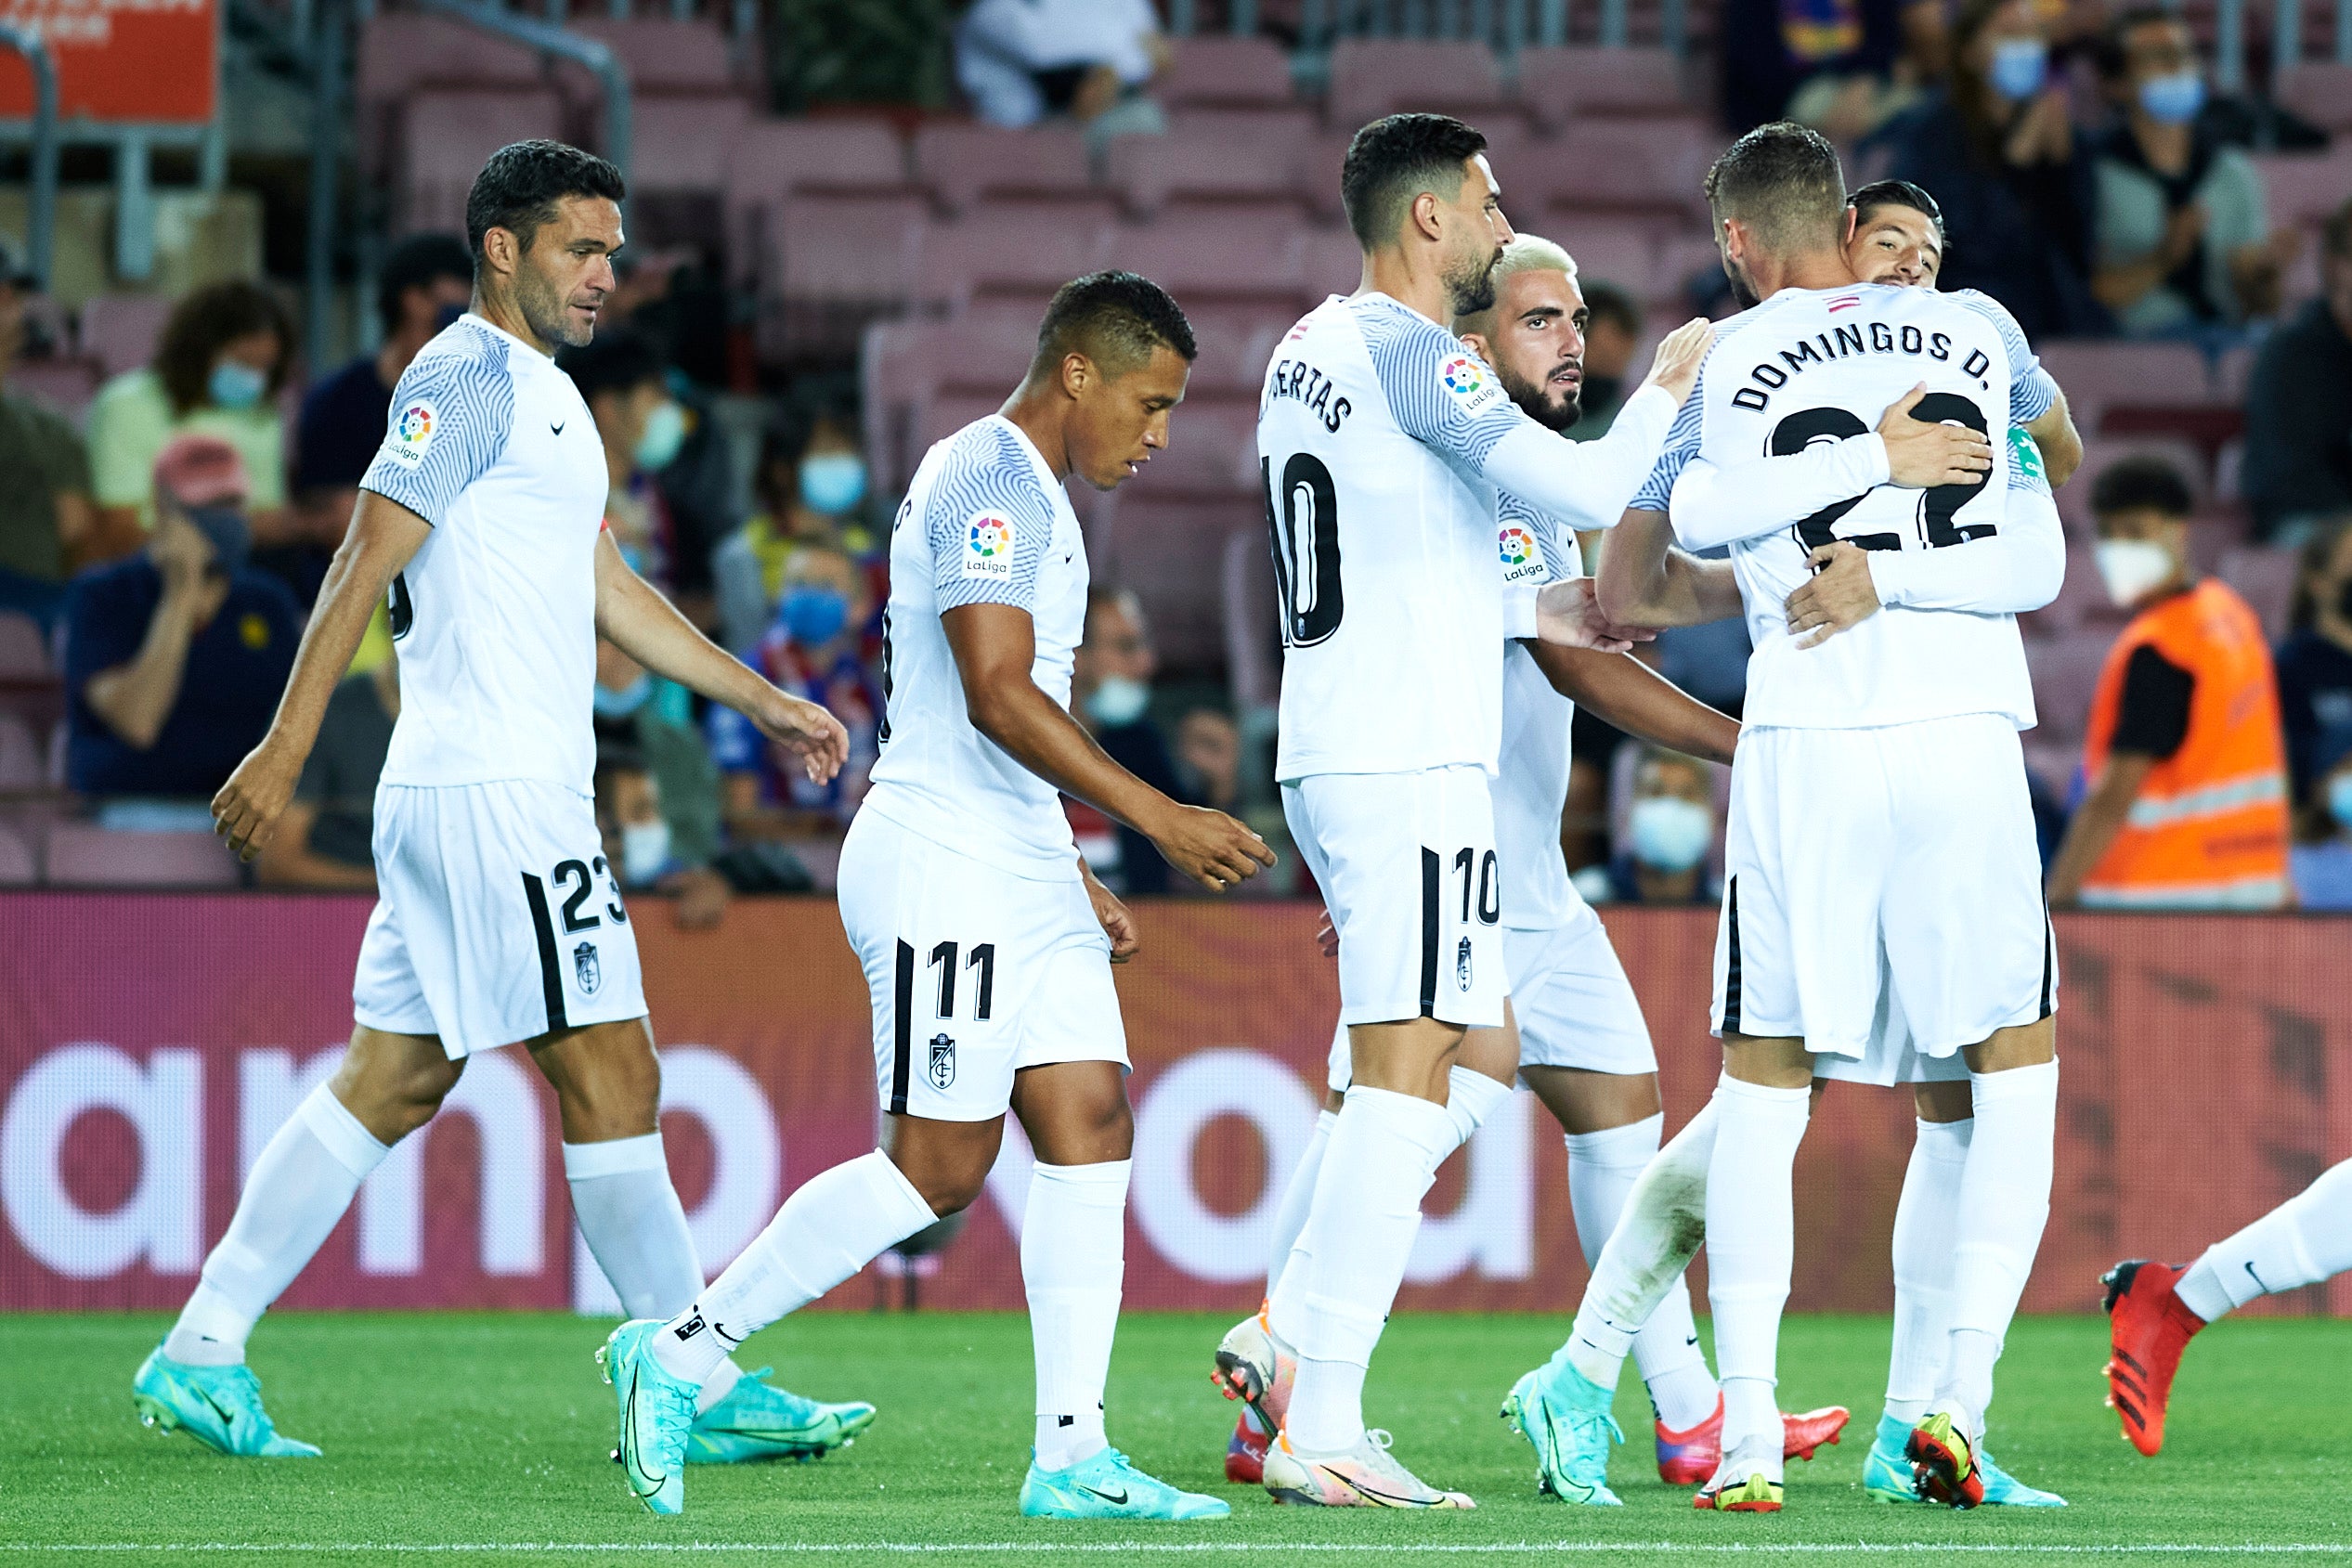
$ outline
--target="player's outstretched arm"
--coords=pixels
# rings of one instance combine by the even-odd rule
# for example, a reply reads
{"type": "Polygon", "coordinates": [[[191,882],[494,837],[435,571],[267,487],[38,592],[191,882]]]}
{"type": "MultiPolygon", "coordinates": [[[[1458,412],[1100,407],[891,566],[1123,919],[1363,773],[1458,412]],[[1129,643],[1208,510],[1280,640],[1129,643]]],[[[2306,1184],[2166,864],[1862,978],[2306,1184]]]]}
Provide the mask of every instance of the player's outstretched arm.
{"type": "Polygon", "coordinates": [[[1150,786],[1111,758],[1068,711],[1037,686],[1033,676],[1035,654],[1033,618],[1026,609],[983,600],[943,610],[940,619],[956,666],[973,727],[1038,777],[1150,838],[1173,866],[1205,888],[1222,892],[1275,862],[1274,853],[1254,831],[1223,812],[1181,805],[1150,786]]]}
{"type": "Polygon", "coordinates": [[[1739,614],[1742,608],[1735,578],[1728,562],[1702,560],[1672,548],[1672,532],[1667,513],[1636,508],[1626,511],[1618,526],[1604,538],[1594,586],[1602,614],[1614,625],[1652,628],[1701,623],[1739,614]]]}
{"type": "Polygon", "coordinates": [[[300,642],[285,692],[265,738],[239,765],[211,803],[216,832],[247,862],[267,846],[297,784],[333,691],[347,671],[377,603],[383,601],[393,577],[408,564],[431,534],[431,524],[406,507],[370,490],[361,490],[344,538],[331,564],[300,642]]]}
{"type": "Polygon", "coordinates": [[[1678,328],[1660,344],[1644,385],[1623,406],[1606,435],[1591,442],[1566,442],[1514,408],[1515,425],[1488,448],[1480,468],[1485,477],[1538,510],[1582,530],[1612,528],[1655,467],[1713,342],[1713,326],[1702,318],[1678,328]]]}
{"type": "Polygon", "coordinates": [[[599,536],[596,555],[596,631],[644,667],[745,715],[770,739],[794,751],[812,782],[828,783],[848,760],[847,729],[824,707],[779,690],[706,637],[676,607],[629,566],[608,531],[599,536]]]}
{"type": "Polygon", "coordinates": [[[2049,485],[2054,488],[2063,486],[2081,466],[2085,452],[2083,440],[2074,423],[2065,395],[2052,381],[2050,389],[2054,400],[2045,411],[2023,424],[2043,455],[2049,485]]]}
{"type": "Polygon", "coordinates": [[[1556,692],[1625,732],[1667,749],[1729,765],[1740,732],[1740,722],[1701,702],[1626,653],[1605,653],[1532,642],[1527,646],[1556,692]]]}

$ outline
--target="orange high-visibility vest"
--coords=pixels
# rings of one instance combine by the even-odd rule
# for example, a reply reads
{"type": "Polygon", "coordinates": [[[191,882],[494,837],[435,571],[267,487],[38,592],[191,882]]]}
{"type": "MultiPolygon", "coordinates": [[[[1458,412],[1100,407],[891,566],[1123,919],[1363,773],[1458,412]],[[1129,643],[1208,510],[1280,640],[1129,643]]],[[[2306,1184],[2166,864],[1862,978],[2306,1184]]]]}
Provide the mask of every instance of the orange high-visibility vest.
{"type": "Polygon", "coordinates": [[[2151,908],[2277,908],[2289,901],[2289,813],[2283,740],[2272,660],[2258,618],[2241,596],[2218,579],[2208,578],[2139,614],[2107,655],[2092,705],[2085,757],[2086,776],[2095,781],[2103,771],[2119,716],[2126,668],[2134,650],[2145,644],[2195,677],[2188,730],[2177,752],[2153,765],[2117,836],[2084,880],[2084,904],[2151,908]]]}

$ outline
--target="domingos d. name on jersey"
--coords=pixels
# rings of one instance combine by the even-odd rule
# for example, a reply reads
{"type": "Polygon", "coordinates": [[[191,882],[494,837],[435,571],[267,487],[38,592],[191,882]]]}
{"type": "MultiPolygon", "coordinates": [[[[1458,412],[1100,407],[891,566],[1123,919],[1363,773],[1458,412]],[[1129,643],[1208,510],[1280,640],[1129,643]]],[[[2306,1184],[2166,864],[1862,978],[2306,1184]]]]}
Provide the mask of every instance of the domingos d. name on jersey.
{"type": "MultiPolygon", "coordinates": [[[[1774,394],[1810,369],[1862,355],[1904,355],[1949,364],[1956,351],[1963,354],[1959,370],[1987,388],[1994,359],[1983,347],[1956,344],[1950,332],[1927,330],[1916,324],[1871,321],[1835,325],[1830,330],[1787,339],[1778,345],[1762,343],[1744,383],[1729,399],[1733,407],[1757,412],[1766,410],[1774,394]]],[[[1740,345],[1744,352],[1748,345],[1743,337],[1740,345]]]]}

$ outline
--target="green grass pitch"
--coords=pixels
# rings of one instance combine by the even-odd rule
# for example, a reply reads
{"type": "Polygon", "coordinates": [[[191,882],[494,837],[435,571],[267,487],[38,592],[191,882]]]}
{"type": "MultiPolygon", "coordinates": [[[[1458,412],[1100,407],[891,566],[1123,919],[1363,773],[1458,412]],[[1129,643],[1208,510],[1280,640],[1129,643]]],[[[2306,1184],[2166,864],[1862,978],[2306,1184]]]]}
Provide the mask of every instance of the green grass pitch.
{"type": "Polygon", "coordinates": [[[2131,1452],[2101,1402],[2104,1320],[2084,1317],[2021,1321],[2003,1362],[1994,1449],[2016,1474],[2070,1496],[2068,1511],[1963,1513],[1872,1504],[1859,1490],[1860,1469],[1881,1390],[1889,1328],[1878,1318],[1791,1318],[1782,1346],[1784,1406],[1850,1405],[1857,1417],[1842,1445],[1791,1469],[1787,1511],[1774,1517],[1702,1515],[1654,1476],[1646,1405],[1630,1370],[1617,1413],[1631,1440],[1611,1466],[1622,1510],[1574,1509],[1535,1497],[1529,1451],[1494,1416],[1513,1378],[1553,1349],[1559,1318],[1401,1315],[1389,1327],[1366,1406],[1420,1472],[1478,1499],[1473,1514],[1330,1513],[1272,1507],[1259,1491],[1224,1486],[1220,1458],[1236,1407],[1216,1397],[1206,1376],[1222,1320],[1196,1315],[1132,1315],[1122,1325],[1111,1391],[1111,1436],[1149,1471],[1232,1500],[1231,1520],[1192,1526],[1047,1525],[1018,1518],[1014,1496],[1026,1461],[1032,1363],[1026,1322],[1017,1315],[812,1314],[778,1327],[747,1347],[747,1366],[773,1359],[787,1385],[819,1396],[872,1398],[882,1413],[864,1441],[817,1464],[693,1470],[684,1518],[660,1522],[640,1510],[607,1458],[613,1406],[590,1360],[604,1327],[562,1315],[285,1315],[265,1323],[253,1356],[280,1429],[325,1446],[319,1461],[230,1461],[135,1423],[127,1380],[163,1326],[158,1316],[0,1317],[0,1558],[34,1561],[710,1562],[1080,1562],[1114,1554],[1263,1564],[1710,1561],[1737,1555],[1862,1562],[1907,1558],[2210,1562],[2245,1552],[2352,1562],[2352,1502],[2333,1436],[2352,1382],[2352,1323],[2273,1318],[2228,1322],[2194,1345],[2177,1391],[2169,1451],[2152,1462],[2131,1452]]]}

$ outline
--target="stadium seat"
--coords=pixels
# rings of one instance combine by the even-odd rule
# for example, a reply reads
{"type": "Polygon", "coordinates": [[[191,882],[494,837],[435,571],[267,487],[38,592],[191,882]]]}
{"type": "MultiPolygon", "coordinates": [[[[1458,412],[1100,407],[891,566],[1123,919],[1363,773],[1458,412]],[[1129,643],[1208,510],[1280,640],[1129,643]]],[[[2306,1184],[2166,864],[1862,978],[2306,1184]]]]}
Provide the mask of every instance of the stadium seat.
{"type": "Polygon", "coordinates": [[[2216,575],[2241,593],[2261,619],[2267,637],[2275,643],[2282,638],[2287,629],[2299,568],[2299,551],[2290,549],[2243,544],[2229,546],[2221,552],[2216,575]]]}
{"type": "Polygon", "coordinates": [[[41,742],[27,720],[13,713],[0,712],[0,793],[27,792],[41,789],[45,780],[45,758],[41,742]]]}
{"type": "Polygon", "coordinates": [[[1514,193],[1534,184],[1542,202],[1600,212],[1636,214],[1681,228],[1695,217],[1704,222],[1703,178],[1723,138],[1701,123],[1691,121],[1579,120],[1566,131],[1553,157],[1521,161],[1527,171],[1505,178],[1505,206],[1527,207],[1527,198],[1514,193]]]}
{"type": "Polygon", "coordinates": [[[2277,104],[2311,123],[2333,133],[2352,132],[2352,65],[2331,62],[2304,62],[2280,71],[2273,84],[2272,97],[2277,104]]]}
{"type": "Polygon", "coordinates": [[[737,91],[740,85],[726,36],[716,21],[643,17],[614,19],[584,17],[567,23],[570,30],[605,44],[627,68],[632,87],[640,96],[664,94],[722,94],[737,91]]]}
{"type": "Polygon", "coordinates": [[[2168,460],[2188,484],[2196,505],[2203,510],[2212,499],[2211,481],[2203,451],[2192,443],[2176,436],[2117,436],[2086,435],[2085,453],[2079,471],[2056,495],[2060,512],[2070,532],[2088,539],[2095,526],[2090,499],[2099,476],[2109,465],[2126,457],[2151,456],[2168,460]]]}
{"type": "Polygon", "coordinates": [[[981,391],[977,389],[941,393],[925,400],[917,408],[914,427],[913,455],[917,459],[932,446],[968,424],[996,411],[1005,400],[1006,391],[981,391]]]}
{"type": "Polygon", "coordinates": [[[1362,249],[1352,233],[1344,226],[1335,227],[1317,227],[1306,230],[1303,240],[1303,265],[1308,305],[1319,304],[1326,295],[1353,293],[1361,280],[1362,249]]]}
{"type": "Polygon", "coordinates": [[[32,842],[15,824],[0,822],[0,887],[29,887],[38,882],[38,867],[32,842]]]}
{"type": "Polygon", "coordinates": [[[104,369],[92,357],[77,357],[20,361],[8,368],[6,384],[10,392],[24,395],[81,426],[85,410],[105,378],[104,369]]]}
{"type": "Polygon", "coordinates": [[[1541,46],[1520,50],[1515,60],[1515,99],[1529,110],[1539,127],[1554,132],[1565,129],[1575,118],[1587,116],[1640,117],[1692,114],[1679,61],[1665,48],[1541,46]]]}
{"type": "Polygon", "coordinates": [[[1270,324],[1244,325],[1231,320],[1216,319],[1195,327],[1199,354],[1192,367],[1189,386],[1192,396],[1206,396],[1230,395],[1254,398],[1261,385],[1275,349],[1286,328],[1270,324]]]}
{"type": "Polygon", "coordinates": [[[93,296],[83,305],[80,316],[79,340],[84,355],[96,360],[106,377],[147,366],[153,359],[173,303],[168,296],[127,293],[110,293],[93,296]]]}
{"type": "Polygon", "coordinates": [[[1267,221],[1237,226],[1223,233],[1186,225],[1122,226],[1112,236],[1107,265],[1129,268],[1159,282],[1190,311],[1196,302],[1245,301],[1289,305],[1303,301],[1308,291],[1305,268],[1305,231],[1301,226],[1267,221]]]}
{"type": "Polygon", "coordinates": [[[1332,130],[1317,132],[1289,144],[1289,162],[1296,191],[1315,216],[1338,225],[1345,222],[1341,195],[1341,177],[1345,154],[1353,132],[1332,130]]]}
{"type": "Polygon", "coordinates": [[[664,96],[639,99],[634,108],[633,151],[630,177],[632,196],[644,192],[686,191],[722,193],[725,188],[729,149],[748,134],[754,117],[751,105],[743,97],[714,94],[703,96],[664,96]]]}
{"type": "Polygon", "coordinates": [[[234,888],[240,882],[238,860],[212,834],[178,832],[146,833],[112,831],[84,823],[60,823],[51,829],[47,841],[46,881],[57,887],[109,887],[234,888]]]}
{"type": "Polygon", "coordinates": [[[1192,133],[1255,137],[1260,156],[1268,156],[1268,149],[1293,149],[1302,141],[1320,134],[1320,123],[1313,110],[1302,103],[1250,107],[1226,105],[1172,108],[1167,114],[1170,134],[1192,133]]]}
{"type": "Polygon", "coordinates": [[[2352,149],[2335,149],[2324,154],[2304,153],[2255,154],[2252,158],[2263,178],[2268,218],[2273,226],[2299,225],[2314,228],[2352,197],[2352,149]]]}
{"type": "Polygon", "coordinates": [[[1270,38],[1202,33],[1170,40],[1171,55],[1166,70],[1153,82],[1153,96],[1167,109],[1280,107],[1290,103],[1293,96],[1290,62],[1281,46],[1270,38]]]}
{"type": "Polygon", "coordinates": [[[2096,565],[2095,552],[2087,537],[2068,536],[2063,579],[2055,599],[2043,608],[2020,615],[2020,627],[2030,642],[2062,636],[2113,613],[2096,565]]]}
{"type": "Polygon", "coordinates": [[[1234,705],[1242,713],[1271,708],[1279,703],[1280,658],[1278,637],[1279,595],[1266,531],[1236,530],[1226,537],[1221,576],[1225,654],[1234,705]]]}
{"type": "Polygon", "coordinates": [[[765,208],[766,242],[760,266],[761,305],[758,338],[761,352],[771,357],[790,357],[805,350],[852,349],[864,317],[897,308],[918,292],[928,218],[925,203],[916,196],[860,196],[802,192],[765,208]]]}
{"type": "Polygon", "coordinates": [[[396,232],[403,234],[432,230],[463,231],[466,196],[490,152],[517,140],[562,136],[565,123],[561,100],[552,89],[513,90],[436,89],[418,91],[403,104],[396,183],[396,232]]]}
{"type": "Polygon", "coordinates": [[[2097,431],[2106,411],[2113,408],[2196,407],[2216,402],[2207,360],[2197,347],[2184,343],[2106,341],[2054,341],[2034,345],[2042,363],[2067,395],[2077,427],[2087,435],[2097,431]]]}
{"type": "Polygon", "coordinates": [[[976,124],[938,124],[917,132],[913,144],[913,166],[916,178],[949,214],[960,214],[988,197],[1020,200],[1099,200],[1102,194],[1094,184],[1084,141],[1075,131],[1059,127],[1016,130],[976,124]]]}
{"type": "Polygon", "coordinates": [[[2089,623],[2062,636],[2034,643],[2028,667],[2039,729],[2047,732],[2040,738],[2063,747],[2078,745],[2086,728],[2090,707],[2103,662],[2122,626],[2116,621],[2089,623]]]}
{"type": "Polygon", "coordinates": [[[45,680],[49,675],[51,667],[46,644],[38,624],[31,616],[16,611],[0,611],[0,681],[45,680]]]}
{"type": "Polygon", "coordinates": [[[1063,209],[1053,204],[994,203],[974,211],[960,222],[930,225],[926,250],[927,263],[915,297],[922,302],[967,305],[976,301],[1017,300],[1031,314],[1030,328],[1059,284],[1106,266],[1113,227],[1089,209],[1063,209]]]}
{"type": "Polygon", "coordinates": [[[1007,316],[974,315],[949,318],[916,317],[875,322],[866,330],[862,343],[860,374],[868,459],[876,489],[895,492],[905,485],[927,443],[918,446],[916,423],[920,409],[941,388],[951,383],[977,392],[998,387],[998,402],[1020,381],[1033,351],[1036,321],[1007,316]]]}
{"type": "Polygon", "coordinates": [[[1254,492],[1237,491],[1219,497],[1155,489],[1146,476],[1121,488],[1089,543],[1090,564],[1096,582],[1132,589],[1143,603],[1162,662],[1176,667],[1210,665],[1221,658],[1224,643],[1224,562],[1228,538],[1241,534],[1263,539],[1264,502],[1254,492]]]}
{"type": "Polygon", "coordinates": [[[890,124],[876,118],[811,121],[754,118],[723,154],[721,182],[734,275],[740,283],[755,276],[760,260],[766,208],[792,193],[833,191],[850,194],[897,194],[909,187],[904,142],[890,124]]]}
{"type": "Polygon", "coordinates": [[[353,85],[357,140],[362,171],[373,179],[389,175],[402,104],[422,88],[460,86],[508,90],[532,89],[550,85],[552,80],[537,52],[446,17],[409,9],[372,14],[359,30],[353,85]]]}
{"type": "Polygon", "coordinates": [[[1238,206],[1299,209],[1305,205],[1287,158],[1268,154],[1275,146],[1255,130],[1180,126],[1163,136],[1125,136],[1111,140],[1106,159],[1106,183],[1120,194],[1130,211],[1142,217],[1155,214],[1170,203],[1211,204],[1220,217],[1238,206]]]}
{"type": "Polygon", "coordinates": [[[1577,265],[1579,277],[1606,280],[1632,292],[1637,298],[1646,298],[1657,281],[1658,252],[1652,230],[1638,221],[1553,208],[1546,211],[1540,234],[1567,249],[1577,265]]]}
{"type": "Polygon", "coordinates": [[[1384,115],[1408,110],[1439,110],[1461,115],[1491,131],[1488,123],[1511,105],[1495,54],[1482,43],[1411,39],[1348,37],[1332,48],[1325,121],[1333,130],[1350,131],[1384,115]]]}

